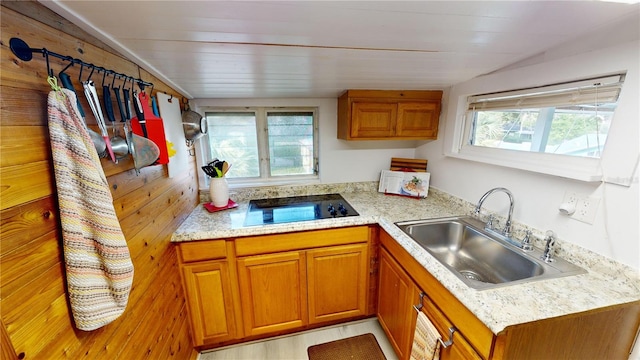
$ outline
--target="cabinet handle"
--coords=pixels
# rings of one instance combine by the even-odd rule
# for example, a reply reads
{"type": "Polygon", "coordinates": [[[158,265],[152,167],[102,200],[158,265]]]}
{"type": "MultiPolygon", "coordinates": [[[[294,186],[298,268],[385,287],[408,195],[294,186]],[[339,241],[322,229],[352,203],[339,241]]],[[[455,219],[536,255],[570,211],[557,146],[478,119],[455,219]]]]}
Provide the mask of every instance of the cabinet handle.
{"type": "MultiPolygon", "coordinates": [[[[443,348],[447,348],[453,345],[453,334],[458,330],[453,326],[448,329],[449,331],[449,339],[445,342],[441,338],[437,338],[443,348]]],[[[419,304],[415,305],[413,305],[414,310],[419,313],[424,306],[423,304],[423,300],[426,295],[423,291],[418,295],[420,296],[420,300],[419,304]]]]}

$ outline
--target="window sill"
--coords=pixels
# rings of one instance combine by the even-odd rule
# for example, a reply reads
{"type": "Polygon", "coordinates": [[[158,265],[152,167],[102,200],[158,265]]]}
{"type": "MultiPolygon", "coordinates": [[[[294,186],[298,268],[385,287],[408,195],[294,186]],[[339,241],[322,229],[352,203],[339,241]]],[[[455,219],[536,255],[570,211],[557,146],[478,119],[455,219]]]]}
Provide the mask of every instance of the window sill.
{"type": "MultiPolygon", "coordinates": [[[[231,190],[238,189],[251,188],[275,186],[286,186],[284,185],[299,186],[313,184],[321,184],[320,180],[318,176],[301,176],[301,177],[281,179],[272,179],[238,180],[228,179],[229,189],[231,190]]],[[[202,191],[209,191],[209,179],[206,179],[203,183],[205,187],[199,189],[202,191]]]]}
{"type": "Polygon", "coordinates": [[[451,157],[472,161],[479,162],[533,172],[585,182],[595,183],[603,181],[603,176],[600,168],[600,159],[588,158],[579,158],[567,156],[559,156],[554,154],[532,153],[527,153],[516,151],[490,149],[470,146],[465,146],[457,152],[450,152],[444,155],[451,157]]]}

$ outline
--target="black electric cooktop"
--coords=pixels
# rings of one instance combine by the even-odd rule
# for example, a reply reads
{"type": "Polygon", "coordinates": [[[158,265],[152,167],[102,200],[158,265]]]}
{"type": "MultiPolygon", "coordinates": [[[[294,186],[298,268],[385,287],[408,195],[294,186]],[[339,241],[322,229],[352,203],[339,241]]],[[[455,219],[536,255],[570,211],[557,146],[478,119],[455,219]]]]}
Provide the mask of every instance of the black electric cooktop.
{"type": "Polygon", "coordinates": [[[248,208],[244,226],[250,226],[276,224],[294,222],[325,219],[336,218],[359,215],[347,201],[339,194],[327,194],[323,195],[314,195],[267,199],[251,200],[248,208]]]}

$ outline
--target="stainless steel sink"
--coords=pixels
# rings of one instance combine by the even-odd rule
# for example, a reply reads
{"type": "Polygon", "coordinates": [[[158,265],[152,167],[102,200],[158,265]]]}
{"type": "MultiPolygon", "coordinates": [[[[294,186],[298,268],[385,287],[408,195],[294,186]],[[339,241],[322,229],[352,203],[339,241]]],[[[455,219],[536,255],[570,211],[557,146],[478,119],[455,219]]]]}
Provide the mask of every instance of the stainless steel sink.
{"type": "Polygon", "coordinates": [[[466,284],[474,289],[486,289],[526,282],[585,273],[585,270],[564,260],[556,257],[553,263],[547,263],[541,260],[542,251],[535,249],[529,252],[524,251],[499,234],[484,229],[484,224],[473,217],[460,217],[410,221],[396,223],[397,226],[412,238],[466,284]]]}

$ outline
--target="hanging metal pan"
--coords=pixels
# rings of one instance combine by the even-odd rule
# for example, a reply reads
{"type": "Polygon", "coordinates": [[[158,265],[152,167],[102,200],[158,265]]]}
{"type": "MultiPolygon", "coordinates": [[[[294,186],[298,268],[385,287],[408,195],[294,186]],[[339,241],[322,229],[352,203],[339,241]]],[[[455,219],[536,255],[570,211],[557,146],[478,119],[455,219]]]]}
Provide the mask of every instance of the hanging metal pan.
{"type": "Polygon", "coordinates": [[[182,113],[182,122],[186,140],[190,142],[193,142],[201,137],[207,133],[207,128],[208,126],[207,119],[198,113],[190,110],[188,110],[182,113]]]}

